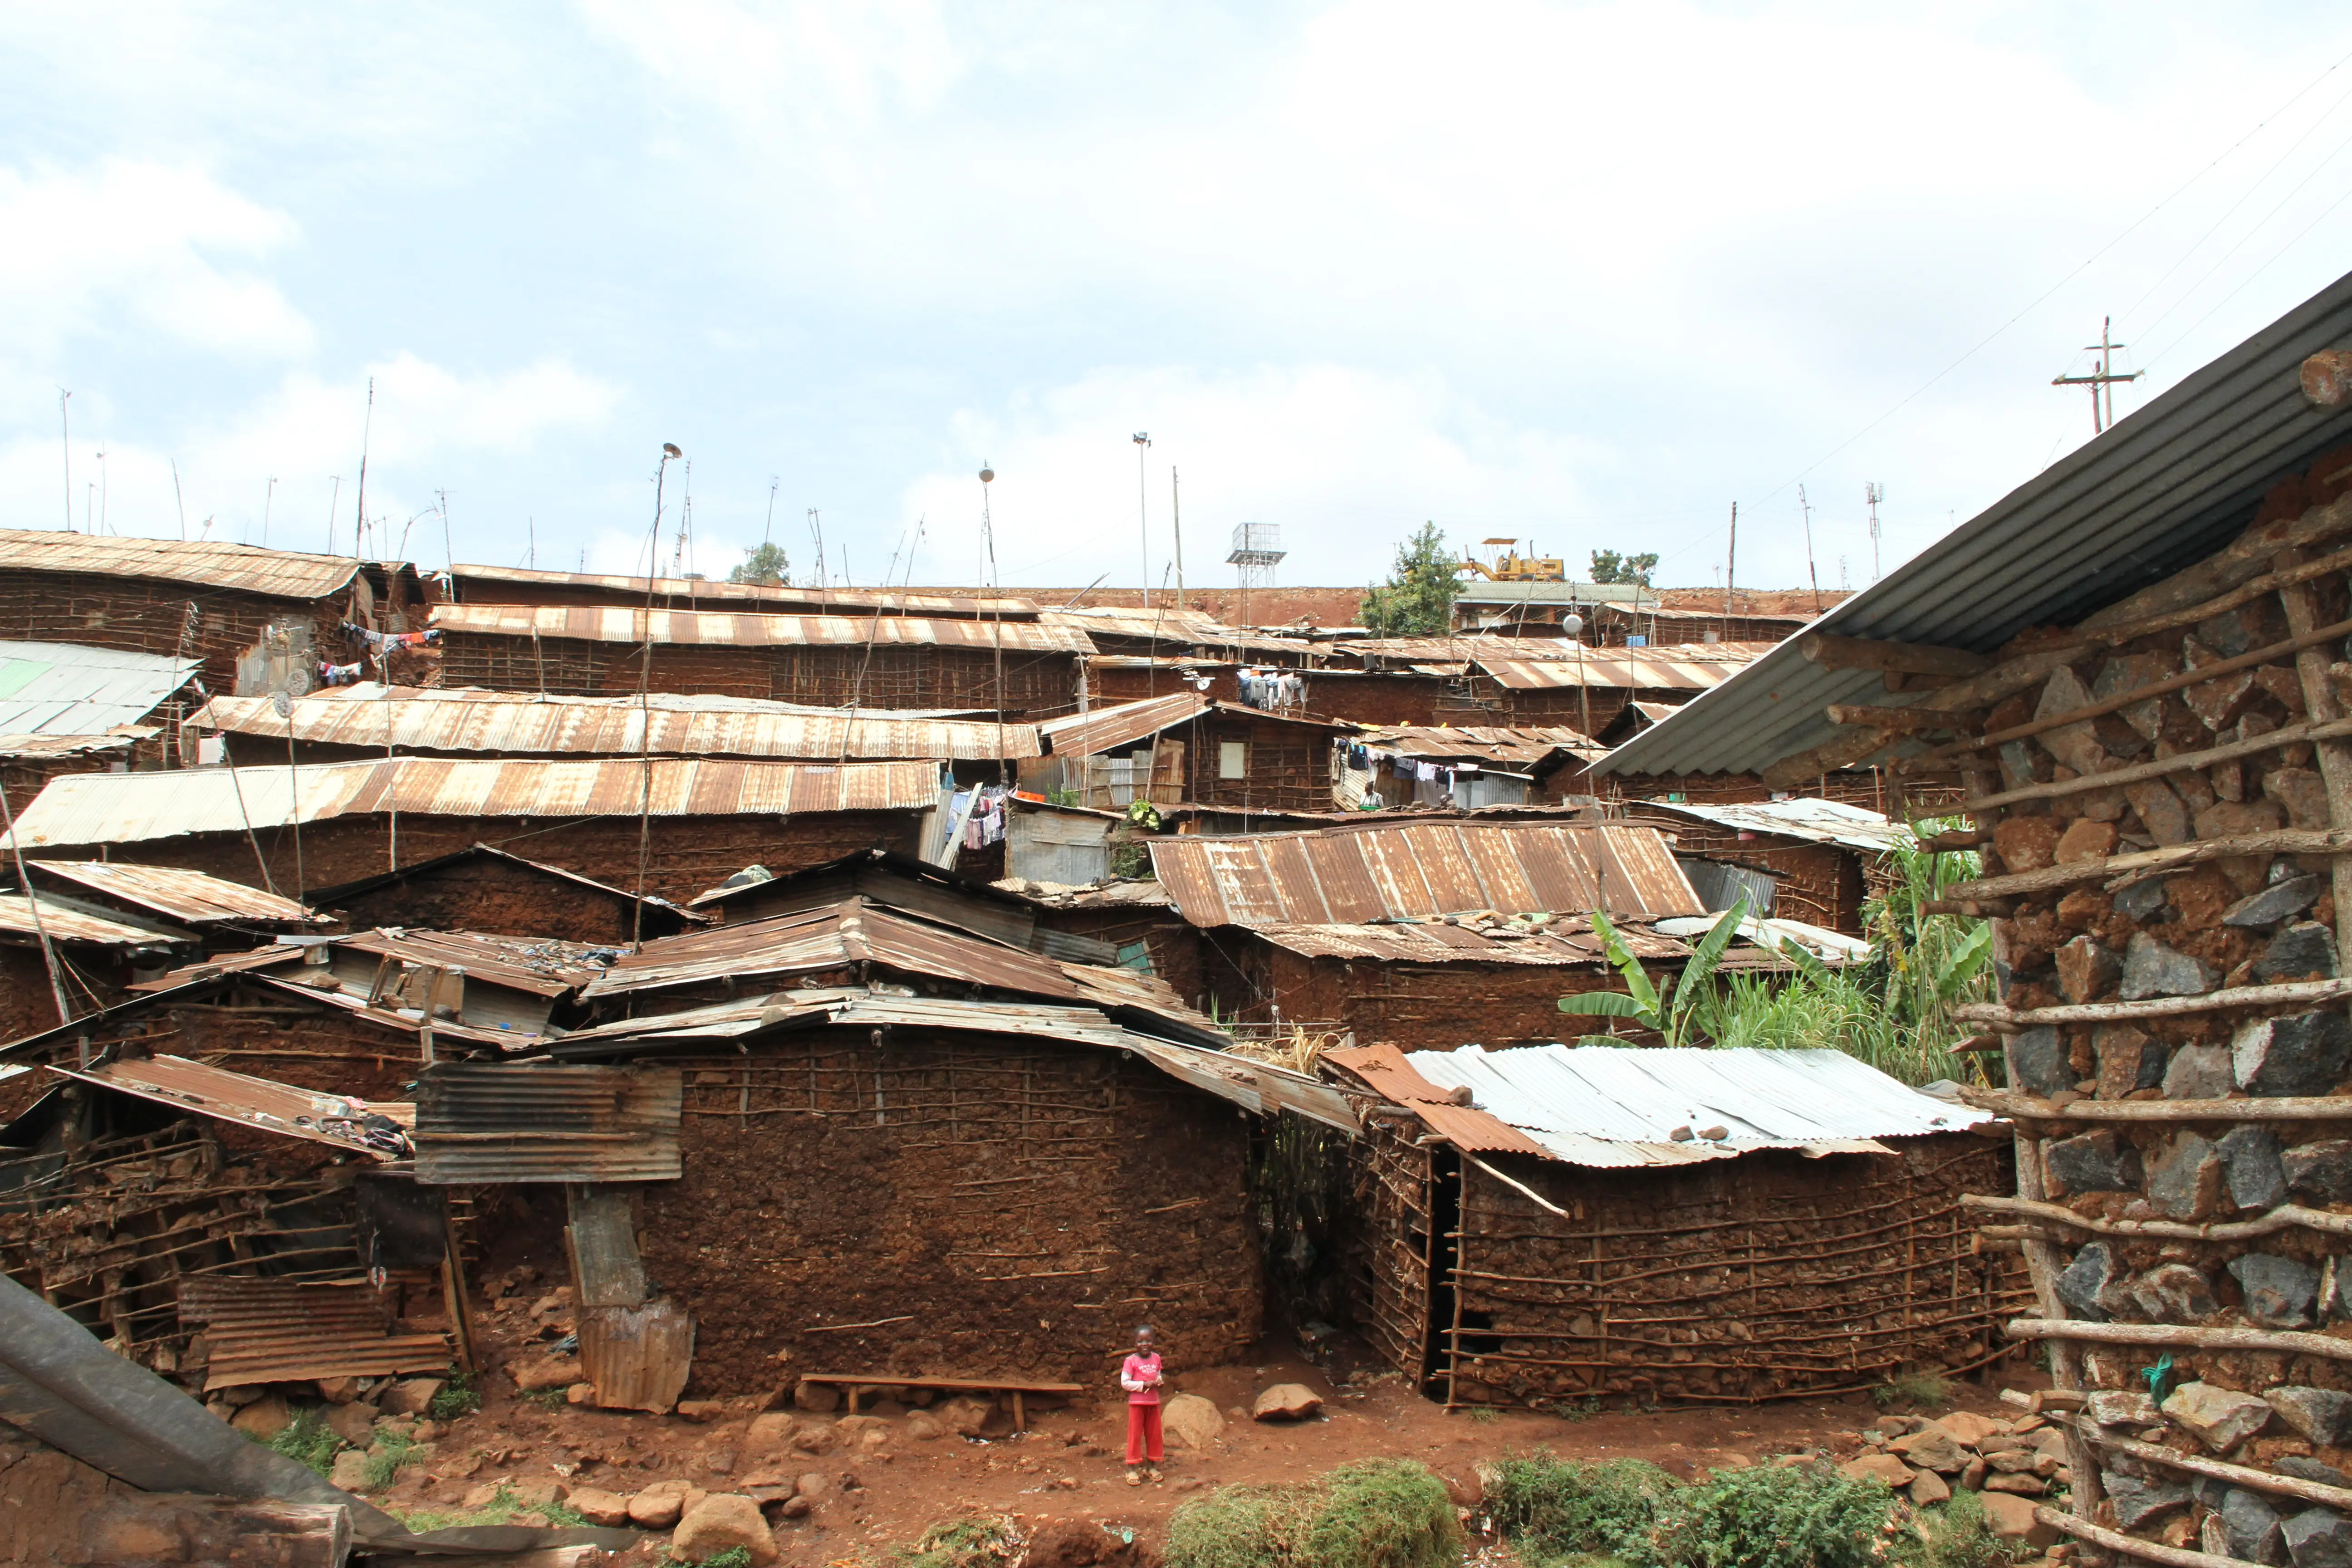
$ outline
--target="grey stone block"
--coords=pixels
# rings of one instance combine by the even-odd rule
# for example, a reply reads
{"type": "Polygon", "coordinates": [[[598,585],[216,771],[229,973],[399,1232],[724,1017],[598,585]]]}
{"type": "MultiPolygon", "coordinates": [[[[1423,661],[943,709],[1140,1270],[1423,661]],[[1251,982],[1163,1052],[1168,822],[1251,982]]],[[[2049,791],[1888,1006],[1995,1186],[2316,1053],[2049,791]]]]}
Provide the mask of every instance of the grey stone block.
{"type": "Polygon", "coordinates": [[[2043,1156],[2046,1177],[2066,1195],[2108,1191],[2137,1191],[2140,1181],[2138,1152],[2111,1129],[2102,1129],[2044,1145],[2043,1156]]]}
{"type": "Polygon", "coordinates": [[[2322,1203],[2352,1203],[2352,1139],[2327,1139],[2299,1144],[2283,1151],[2280,1169],[2288,1188],[2296,1194],[2322,1203]]]}
{"type": "Polygon", "coordinates": [[[2208,1100],[2226,1098],[2235,1086],[2230,1048],[2214,1045],[2187,1046],[2174,1051],[2167,1066],[2162,1082],[2163,1096],[2169,1100],[2208,1100]]]}
{"type": "Polygon", "coordinates": [[[2338,973],[2333,931],[2317,922],[2305,921],[2294,924],[2272,939],[2254,965],[2253,975],[2258,981],[2270,982],[2306,978],[2315,974],[2330,979],[2338,973]]]}
{"type": "Polygon", "coordinates": [[[2303,911],[2315,902],[2323,889],[2321,878],[2308,873],[2293,876],[2270,885],[2231,904],[2221,916],[2224,924],[2235,927],[2254,928],[2273,925],[2303,911]]]}
{"type": "Polygon", "coordinates": [[[2213,989],[2219,975],[2210,965],[2164,944],[2144,930],[2134,933],[2126,946],[2120,994],[2126,1001],[2166,995],[2200,994],[2213,989]]]}
{"type": "Polygon", "coordinates": [[[2352,1522],[2334,1510],[2314,1507],[2288,1517],[2282,1525],[2282,1536],[2295,1568],[2352,1568],[2352,1522]]]}
{"type": "Polygon", "coordinates": [[[2010,1041],[2010,1058],[2021,1086],[2035,1095],[2045,1098],[2074,1087],[2077,1078],[2070,1064],[2067,1046],[2058,1028],[2045,1026],[2022,1031],[2010,1041]]]}
{"type": "Polygon", "coordinates": [[[2283,1169],[2281,1142],[2273,1129],[2257,1124],[2242,1124],[2231,1130],[2215,1145],[2224,1163],[2225,1182],[2232,1203],[2241,1210],[2255,1212],[2267,1210],[2286,1200],[2287,1187],[2283,1169]]]}
{"type": "Polygon", "coordinates": [[[2320,1281],[2319,1271],[2294,1259],[2266,1253],[2248,1253],[2230,1261],[2227,1268],[2242,1287],[2244,1311],[2250,1320],[2268,1327],[2294,1328],[2309,1325],[2320,1281]]]}
{"type": "Polygon", "coordinates": [[[2340,1082],[2352,1060],[2352,1026],[2339,1011],[2316,1011],[2249,1022],[2239,1028],[2231,1042],[2232,1070],[2237,1085],[2253,1095],[2270,1097],[2326,1095],[2340,1082]]]}

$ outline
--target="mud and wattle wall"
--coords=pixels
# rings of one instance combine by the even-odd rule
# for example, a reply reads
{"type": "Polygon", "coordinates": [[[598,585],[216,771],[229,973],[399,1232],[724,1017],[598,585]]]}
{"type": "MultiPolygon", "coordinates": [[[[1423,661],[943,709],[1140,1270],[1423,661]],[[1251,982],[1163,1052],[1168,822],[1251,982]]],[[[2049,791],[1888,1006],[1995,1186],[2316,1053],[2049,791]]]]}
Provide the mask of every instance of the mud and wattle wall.
{"type": "MultiPolygon", "coordinates": [[[[631,942],[635,933],[635,900],[600,893],[564,879],[492,857],[478,857],[337,900],[352,930],[397,925],[603,944],[631,942]]],[[[679,916],[649,908],[642,932],[646,941],[674,934],[685,926],[679,916]]]]}
{"type": "Polygon", "coordinates": [[[1117,1053],[1039,1040],[892,1031],[878,1040],[834,1030],[730,1057],[684,1061],[683,1180],[644,1188],[640,1243],[650,1279],[691,1311],[698,1328],[691,1393],[718,1396],[765,1393],[802,1372],[869,1372],[959,1376],[1020,1375],[1108,1386],[1135,1324],[1150,1321],[1173,1363],[1198,1367],[1234,1360],[1258,1335],[1262,1305],[1259,1238],[1247,1187],[1249,1125],[1238,1109],[1117,1053]]]}

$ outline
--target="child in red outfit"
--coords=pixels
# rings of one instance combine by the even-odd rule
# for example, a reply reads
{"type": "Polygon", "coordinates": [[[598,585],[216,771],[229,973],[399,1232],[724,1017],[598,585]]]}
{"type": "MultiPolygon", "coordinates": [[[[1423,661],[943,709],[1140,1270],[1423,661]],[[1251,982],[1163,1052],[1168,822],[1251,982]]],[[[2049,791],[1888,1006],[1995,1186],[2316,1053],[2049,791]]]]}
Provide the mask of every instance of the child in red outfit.
{"type": "Polygon", "coordinates": [[[1163,1457],[1160,1388],[1163,1380],[1162,1361],[1155,1347],[1153,1330],[1147,1324],[1135,1330],[1134,1352],[1124,1359],[1119,1381],[1129,1395],[1129,1417],[1126,1458],[1128,1485],[1139,1485],[1143,1479],[1160,1480],[1158,1467],[1163,1457]]]}

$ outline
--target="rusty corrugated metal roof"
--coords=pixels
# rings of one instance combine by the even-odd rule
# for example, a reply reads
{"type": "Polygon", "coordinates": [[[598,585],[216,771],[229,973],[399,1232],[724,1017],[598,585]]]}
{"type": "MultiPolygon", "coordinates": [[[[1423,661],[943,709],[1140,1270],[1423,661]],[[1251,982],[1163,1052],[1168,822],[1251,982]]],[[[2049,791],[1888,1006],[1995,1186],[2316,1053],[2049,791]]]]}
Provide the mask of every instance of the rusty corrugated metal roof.
{"type": "Polygon", "coordinates": [[[1044,624],[1074,626],[1115,637],[1149,638],[1175,643],[1224,643],[1245,634],[1205,613],[1182,607],[1083,606],[1044,609],[1039,617],[1044,624]]]}
{"type": "MultiPolygon", "coordinates": [[[[578,762],[402,758],[382,762],[65,775],[52,780],[17,816],[18,841],[25,847],[113,844],[283,826],[300,823],[394,810],[406,816],[560,817],[638,815],[647,766],[634,758],[578,762]]],[[[922,810],[939,804],[940,767],[930,762],[856,763],[841,766],[761,761],[653,759],[650,816],[664,816],[922,810]]]]}
{"type": "MultiPolygon", "coordinates": [[[[460,563],[448,570],[462,594],[467,584],[511,584],[520,589],[536,585],[605,590],[642,599],[648,595],[692,600],[738,600],[871,612],[946,615],[963,616],[1001,614],[1034,618],[1040,608],[1034,601],[1016,596],[994,597],[887,590],[735,584],[724,580],[636,577],[460,563]]],[[[475,602],[501,603],[505,600],[478,598],[475,602]]]]}
{"type": "Polygon", "coordinates": [[[1570,727],[1527,727],[1368,726],[1354,739],[1361,744],[1423,758],[1474,758],[1485,761],[1532,766],[1559,750],[1588,759],[1604,755],[1608,748],[1570,727]]]}
{"type": "Polygon", "coordinates": [[[383,1161],[402,1158],[405,1151],[364,1135],[359,1122],[371,1112],[404,1124],[408,1120],[406,1104],[389,1106],[348,1096],[336,1096],[247,1075],[169,1055],[119,1060],[79,1070],[52,1066],[52,1071],[156,1102],[264,1131],[320,1143],[383,1161]]]}
{"type": "Polygon", "coordinates": [[[1517,1153],[1549,1159],[1550,1152],[1517,1129],[1481,1110],[1453,1103],[1450,1091],[1422,1078],[1395,1046],[1383,1043],[1360,1047],[1343,1047],[1326,1051],[1322,1058],[1353,1075],[1389,1102],[1410,1109],[1436,1134],[1465,1152],[1517,1153]]]}
{"type": "Polygon", "coordinates": [[[1196,691],[1186,689],[1165,696],[1116,704],[1044,721],[1036,729],[1045,749],[1055,756],[1092,755],[1137,742],[1175,725],[1195,719],[1211,708],[1209,700],[1196,691]]]}
{"type": "Polygon", "coordinates": [[[177,1289],[179,1318],[183,1328],[203,1328],[209,1349],[205,1389],[338,1377],[367,1377],[439,1370],[450,1364],[449,1342],[438,1332],[395,1333],[392,1296],[365,1284],[302,1284],[280,1280],[198,1274],[180,1277],[177,1289]]]}
{"type": "MultiPolygon", "coordinates": [[[[1405,924],[1265,924],[1251,927],[1252,933],[1273,944],[1306,956],[1389,963],[1464,963],[1536,967],[1605,967],[1608,961],[1599,941],[1587,931],[1572,936],[1528,931],[1497,936],[1479,928],[1433,921],[1405,924]]],[[[1686,944],[1620,923],[1619,933],[1638,958],[1673,960],[1689,956],[1686,944]]]]}
{"type": "Polygon", "coordinates": [[[1514,658],[1493,652],[1475,653],[1470,662],[1507,689],[1597,687],[1622,689],[1706,689],[1721,683],[1771,649],[1769,644],[1722,643],[1641,648],[1593,647],[1579,658],[1514,658]]]}
{"type": "Polygon", "coordinates": [[[346,899],[416,876],[429,874],[444,868],[472,859],[488,858],[517,866],[564,881],[603,896],[652,906],[673,912],[692,924],[709,923],[709,919],[659,895],[646,893],[641,895],[556,864],[531,859],[495,846],[478,842],[465,848],[425,860],[410,862],[396,869],[331,887],[310,889],[310,896],[319,907],[331,908],[346,899]]]}
{"type": "Polygon", "coordinates": [[[220,542],[111,537],[47,531],[0,529],[0,574],[16,572],[75,573],[156,579],[308,601],[332,595],[348,584],[362,564],[350,558],[307,554],[220,542]]]}
{"type": "Polygon", "coordinates": [[[1026,758],[1041,754],[1037,731],[1027,723],[946,719],[885,710],[856,712],[740,698],[652,693],[644,698],[535,694],[478,689],[418,689],[368,686],[329,689],[293,700],[290,718],[278,717],[269,698],[218,697],[192,717],[191,723],[245,734],[319,742],[426,752],[485,752],[523,756],[570,752],[630,758],[642,754],[821,760],[1026,758]]]}
{"type": "Polygon", "coordinates": [[[138,742],[162,734],[161,727],[146,725],[118,725],[101,734],[0,734],[0,759],[19,761],[62,757],[130,749],[138,742]]]}
{"type": "Polygon", "coordinates": [[[26,866],[180,921],[192,924],[251,921],[293,925],[327,923],[331,917],[317,914],[292,900],[194,870],[121,862],[29,859],[26,866]]]}
{"type": "Polygon", "coordinates": [[[425,1069],[417,1087],[416,1179],[435,1185],[463,1185],[518,1182],[614,1183],[677,1180],[682,1173],[679,1138],[683,1080],[676,1068],[545,1064],[446,1063],[425,1069]]]}
{"type": "Polygon", "coordinates": [[[1607,910],[1656,916],[1706,913],[1656,829],[1617,825],[1493,824],[1434,821],[1231,837],[1160,837],[1147,839],[1155,871],[1187,921],[1198,926],[1356,924],[1491,910],[1511,912],[1607,910]]]}
{"type": "Polygon", "coordinates": [[[0,894],[0,932],[32,941],[43,931],[53,941],[132,947],[168,947],[174,939],[153,931],[118,922],[61,905],[52,898],[38,899],[37,924],[35,905],[20,891],[0,894]]]}
{"type": "Polygon", "coordinates": [[[394,957],[412,965],[429,968],[462,968],[468,977],[551,998],[564,996],[590,984],[606,971],[586,960],[589,953],[610,951],[593,944],[459,931],[442,931],[386,928],[334,938],[333,945],[372,954],[394,957]]]}
{"type": "Polygon", "coordinates": [[[1093,646],[1083,630],[1016,620],[969,620],[899,616],[792,616],[711,611],[673,611],[611,606],[440,605],[431,610],[431,626],[447,633],[583,640],[611,643],[740,647],[929,645],[1003,650],[1019,654],[1092,654],[1093,646]]]}

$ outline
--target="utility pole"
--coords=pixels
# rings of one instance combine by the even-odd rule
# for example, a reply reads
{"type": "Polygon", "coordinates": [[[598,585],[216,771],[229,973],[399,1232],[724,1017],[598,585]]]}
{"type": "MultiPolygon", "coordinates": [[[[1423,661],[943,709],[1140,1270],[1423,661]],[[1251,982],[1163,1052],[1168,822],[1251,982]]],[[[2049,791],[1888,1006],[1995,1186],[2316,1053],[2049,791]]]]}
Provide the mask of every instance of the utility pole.
{"type": "Polygon", "coordinates": [[[1180,608],[1183,605],[1184,591],[1181,525],[1181,494],[1177,469],[1171,464],[1171,516],[1174,533],[1174,562],[1178,605],[1180,608]]]}
{"type": "Polygon", "coordinates": [[[1801,508],[1804,520],[1804,530],[1808,558],[1809,576],[1811,584],[1814,612],[1817,618],[1822,613],[1822,609],[1810,523],[1811,507],[1802,483],[1798,486],[1801,508]]]}
{"type": "Polygon", "coordinates": [[[1880,525],[1876,508],[1885,497],[1884,486],[1874,481],[1865,483],[1865,500],[1868,510],[1868,532],[1873,550],[1873,583],[1878,582],[1880,575],[1880,525]]]}
{"type": "Polygon", "coordinates": [[[1148,433],[1137,432],[1132,437],[1139,453],[1139,522],[1143,567],[1142,606],[1148,609],[1151,606],[1149,570],[1148,503],[1146,457],[1151,442],[1148,433]]]}
{"type": "Polygon", "coordinates": [[[2111,342],[2111,317],[2104,317],[2100,343],[2084,346],[2084,351],[2097,355],[2095,373],[2082,376],[2061,375],[2053,379],[2053,385],[2084,385],[2090,389],[2095,436],[2115,424],[2112,397],[2113,384],[2138,380],[2145,373],[2138,371],[2122,375],[2112,372],[2112,353],[2129,345],[2111,342]]]}
{"type": "Polygon", "coordinates": [[[1730,641],[1730,624],[1734,612],[1736,573],[1736,551],[1738,507],[1735,500],[1731,506],[1725,582],[1725,624],[1722,640],[1730,641]]]}
{"type": "Polygon", "coordinates": [[[65,519],[65,531],[72,533],[69,425],[68,401],[71,395],[70,391],[59,386],[59,401],[61,429],[61,450],[64,475],[65,519]]]}

